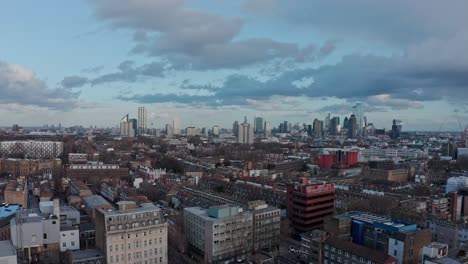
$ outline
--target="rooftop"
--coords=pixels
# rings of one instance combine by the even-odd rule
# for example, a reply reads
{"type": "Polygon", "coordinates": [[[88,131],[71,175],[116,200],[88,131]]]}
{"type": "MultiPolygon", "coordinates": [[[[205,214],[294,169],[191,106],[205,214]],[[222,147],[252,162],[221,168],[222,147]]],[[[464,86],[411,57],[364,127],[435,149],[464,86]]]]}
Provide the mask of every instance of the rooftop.
{"type": "Polygon", "coordinates": [[[0,219],[3,218],[5,218],[11,216],[11,215],[17,213],[15,212],[21,209],[21,206],[17,204],[8,204],[6,205],[1,205],[0,208],[0,219]]]}
{"type": "Polygon", "coordinates": [[[105,257],[104,256],[100,251],[92,249],[88,249],[84,250],[81,250],[69,251],[70,256],[73,261],[84,261],[89,260],[101,257],[105,257]]]}
{"type": "Polygon", "coordinates": [[[0,257],[15,256],[16,256],[16,251],[11,241],[9,240],[3,240],[5,241],[0,241],[0,257]]]}

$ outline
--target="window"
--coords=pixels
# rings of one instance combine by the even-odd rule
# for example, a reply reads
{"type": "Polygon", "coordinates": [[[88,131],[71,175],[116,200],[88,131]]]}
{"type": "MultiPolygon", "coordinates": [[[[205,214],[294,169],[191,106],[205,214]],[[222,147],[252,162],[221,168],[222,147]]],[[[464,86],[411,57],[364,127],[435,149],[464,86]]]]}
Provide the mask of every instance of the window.
{"type": "Polygon", "coordinates": [[[395,238],[394,242],[394,245],[397,245],[397,240],[395,238]]]}
{"type": "Polygon", "coordinates": [[[360,262],[364,262],[366,260],[362,257],[360,257],[360,262]]]}
{"type": "Polygon", "coordinates": [[[410,239],[410,245],[413,246],[414,244],[414,239],[410,239]]]}
{"type": "Polygon", "coordinates": [[[338,254],[342,254],[342,250],[340,248],[338,251],[338,254]]]}
{"type": "Polygon", "coordinates": [[[43,239],[47,239],[47,234],[45,232],[43,235],[43,239]]]}
{"type": "Polygon", "coordinates": [[[393,255],[393,256],[397,256],[397,250],[394,250],[393,255]]]}
{"type": "Polygon", "coordinates": [[[73,240],[71,243],[71,246],[75,246],[75,242],[73,240]]]}
{"type": "Polygon", "coordinates": [[[63,244],[63,247],[66,247],[66,242],[63,242],[62,246],[63,244]]]}
{"type": "Polygon", "coordinates": [[[336,248],[335,247],[331,247],[331,251],[334,252],[336,251],[336,248]]]}
{"type": "Polygon", "coordinates": [[[331,260],[334,260],[335,259],[335,255],[333,254],[330,255],[331,260]]]}
{"type": "Polygon", "coordinates": [[[345,252],[345,256],[348,257],[349,257],[350,253],[349,252],[345,252]]]}

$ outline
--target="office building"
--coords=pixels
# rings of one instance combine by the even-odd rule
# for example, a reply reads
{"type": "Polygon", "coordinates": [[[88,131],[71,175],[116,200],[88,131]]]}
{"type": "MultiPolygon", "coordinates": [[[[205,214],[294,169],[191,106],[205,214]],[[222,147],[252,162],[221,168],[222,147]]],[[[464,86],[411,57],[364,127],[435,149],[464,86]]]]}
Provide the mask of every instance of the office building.
{"type": "Polygon", "coordinates": [[[237,137],[238,135],[239,126],[239,122],[236,120],[235,122],[234,120],[233,127],[233,135],[237,137]]]}
{"type": "Polygon", "coordinates": [[[129,116],[127,113],[120,121],[120,136],[123,137],[129,137],[130,124],[129,123],[129,116]]]}
{"type": "Polygon", "coordinates": [[[318,166],[322,169],[330,169],[334,168],[341,169],[345,169],[350,167],[358,163],[359,154],[359,150],[343,149],[323,149],[321,153],[318,156],[318,166]]]}
{"type": "Polygon", "coordinates": [[[333,117],[330,121],[329,132],[331,135],[335,135],[339,134],[340,130],[340,121],[339,117],[333,117]]]}
{"type": "Polygon", "coordinates": [[[254,130],[255,134],[259,134],[263,133],[264,129],[263,124],[264,126],[264,122],[262,117],[255,117],[254,120],[254,130]]]}
{"type": "Polygon", "coordinates": [[[317,138],[321,138],[322,136],[323,129],[322,124],[322,122],[320,120],[316,119],[314,119],[313,124],[314,137],[317,138]]]}
{"type": "Polygon", "coordinates": [[[247,122],[247,118],[245,117],[244,121],[241,125],[240,123],[237,139],[237,143],[242,144],[253,144],[254,140],[254,130],[252,126],[247,122]]]}
{"type": "Polygon", "coordinates": [[[356,138],[358,134],[358,127],[359,125],[355,115],[354,114],[349,118],[348,123],[348,138],[356,138]]]}
{"type": "Polygon", "coordinates": [[[355,116],[356,122],[356,131],[358,136],[361,137],[363,136],[364,120],[364,115],[361,103],[356,103],[353,107],[353,115],[355,116]]]}
{"type": "Polygon", "coordinates": [[[392,127],[390,135],[392,139],[397,139],[401,136],[400,135],[402,129],[403,123],[401,120],[393,119],[392,127]]]}
{"type": "Polygon", "coordinates": [[[120,263],[124,264],[131,263],[168,263],[167,252],[167,225],[164,221],[161,211],[158,207],[150,203],[142,205],[138,208],[135,202],[127,201],[121,201],[117,203],[119,209],[115,210],[96,210],[96,247],[105,255],[107,263],[120,263]]]}
{"type": "Polygon", "coordinates": [[[186,136],[188,137],[192,137],[200,135],[200,129],[195,127],[187,127],[186,130],[186,136]]]}
{"type": "Polygon", "coordinates": [[[29,140],[27,141],[4,141],[0,142],[0,156],[5,157],[3,158],[14,157],[12,158],[18,157],[32,159],[50,159],[57,158],[61,156],[63,152],[63,142],[53,141],[39,141],[29,140]]]}
{"type": "MultiPolygon", "coordinates": [[[[382,252],[397,259],[399,264],[406,263],[420,263],[422,259],[422,250],[423,246],[431,242],[432,237],[430,231],[422,230],[417,229],[417,224],[403,221],[385,216],[373,214],[366,212],[353,212],[337,216],[333,218],[348,219],[351,221],[335,221],[335,223],[346,223],[348,226],[344,226],[331,228],[332,224],[327,223],[324,230],[333,234],[337,231],[346,230],[349,234],[349,240],[345,240],[361,246],[382,252]]],[[[345,239],[347,236],[338,235],[345,239]]]]}
{"type": "Polygon", "coordinates": [[[265,121],[264,124],[264,134],[265,138],[267,138],[271,136],[271,128],[272,130],[271,123],[269,121],[265,121]]]}
{"type": "Polygon", "coordinates": [[[138,134],[142,134],[146,133],[147,127],[147,113],[145,107],[138,107],[138,134]]]}
{"type": "Polygon", "coordinates": [[[295,235],[306,232],[309,232],[322,227],[326,217],[333,214],[335,210],[335,192],[334,185],[329,183],[308,183],[306,178],[302,178],[300,183],[290,183],[286,185],[287,193],[287,197],[286,206],[288,219],[295,235]]]}
{"type": "Polygon", "coordinates": [[[213,126],[212,129],[212,135],[216,137],[219,136],[220,130],[219,126],[213,126]]]}
{"type": "Polygon", "coordinates": [[[133,119],[129,119],[128,122],[129,124],[128,137],[136,137],[138,129],[138,123],[137,119],[131,118],[133,119]]]}
{"type": "Polygon", "coordinates": [[[222,263],[243,260],[251,255],[262,251],[273,252],[277,252],[279,248],[280,220],[281,216],[279,208],[269,206],[263,201],[252,201],[248,203],[248,211],[244,211],[240,208],[236,206],[225,205],[213,206],[207,209],[198,207],[184,208],[184,225],[186,229],[185,233],[190,251],[202,258],[201,262],[208,263],[222,263]]]}
{"type": "Polygon", "coordinates": [[[171,138],[172,138],[174,134],[174,130],[172,125],[168,124],[167,125],[166,123],[165,128],[166,137],[171,138]]]}

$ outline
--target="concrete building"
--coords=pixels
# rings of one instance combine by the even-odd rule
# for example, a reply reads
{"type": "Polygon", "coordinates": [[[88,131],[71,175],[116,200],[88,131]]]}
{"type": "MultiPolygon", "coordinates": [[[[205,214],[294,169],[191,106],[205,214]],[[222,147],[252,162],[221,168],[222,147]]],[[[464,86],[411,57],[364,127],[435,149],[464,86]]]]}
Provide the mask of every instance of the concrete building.
{"type": "MultiPolygon", "coordinates": [[[[431,242],[431,231],[418,230],[416,224],[402,221],[388,217],[364,212],[353,212],[335,217],[343,219],[347,218],[350,219],[348,226],[339,228],[342,230],[347,230],[350,235],[350,241],[354,244],[382,252],[397,259],[399,264],[408,263],[420,263],[422,259],[422,250],[423,246],[431,242]]],[[[330,224],[325,224],[326,230],[333,235],[335,234],[329,230],[330,224]]],[[[345,238],[341,232],[338,236],[345,238]]],[[[339,223],[347,223],[343,221],[339,223]]]]}
{"type": "Polygon", "coordinates": [[[147,112],[145,108],[146,107],[138,107],[138,126],[137,124],[138,130],[138,134],[142,134],[146,133],[147,127],[147,112]]]}
{"type": "Polygon", "coordinates": [[[21,156],[26,158],[39,159],[44,159],[57,158],[61,156],[63,152],[63,142],[51,141],[36,141],[31,140],[27,141],[4,141],[0,142],[0,156],[7,157],[12,157],[21,156]]]}
{"type": "Polygon", "coordinates": [[[60,226],[59,215],[59,209],[58,204],[55,205],[53,214],[44,213],[37,209],[33,209],[18,211],[15,217],[10,221],[11,239],[17,251],[18,257],[22,261],[50,263],[58,263],[59,261],[60,226]]]}
{"type": "Polygon", "coordinates": [[[201,257],[203,263],[223,263],[230,261],[245,260],[252,250],[252,214],[249,212],[242,212],[238,206],[221,205],[219,206],[213,206],[207,209],[196,207],[184,208],[184,218],[185,236],[189,247],[189,251],[201,257]]]}
{"type": "Polygon", "coordinates": [[[247,119],[246,116],[243,123],[239,125],[239,128],[237,138],[237,143],[242,144],[253,144],[254,140],[254,129],[247,121],[247,119]]]}
{"type": "Polygon", "coordinates": [[[0,263],[5,264],[17,264],[17,256],[16,251],[11,241],[0,241],[0,263]]]}
{"type": "Polygon", "coordinates": [[[115,210],[110,209],[106,210],[97,210],[96,215],[96,247],[102,251],[106,257],[106,263],[168,263],[167,252],[167,225],[164,221],[161,211],[158,207],[152,204],[144,204],[137,208],[136,202],[122,201],[117,203],[119,209],[115,210]]]}
{"type": "Polygon", "coordinates": [[[286,185],[287,193],[287,197],[286,206],[288,218],[291,226],[293,228],[296,235],[300,233],[309,232],[322,227],[324,222],[325,217],[333,214],[335,210],[335,198],[336,200],[334,185],[329,183],[308,183],[306,179],[302,179],[302,182],[298,183],[291,183],[286,185]]]}
{"type": "Polygon", "coordinates": [[[253,236],[252,240],[253,242],[253,251],[256,253],[263,250],[267,252],[274,252],[279,250],[280,229],[281,213],[280,209],[273,207],[269,206],[263,201],[258,200],[248,202],[248,206],[249,210],[252,214],[253,224],[252,222],[253,236]]]}

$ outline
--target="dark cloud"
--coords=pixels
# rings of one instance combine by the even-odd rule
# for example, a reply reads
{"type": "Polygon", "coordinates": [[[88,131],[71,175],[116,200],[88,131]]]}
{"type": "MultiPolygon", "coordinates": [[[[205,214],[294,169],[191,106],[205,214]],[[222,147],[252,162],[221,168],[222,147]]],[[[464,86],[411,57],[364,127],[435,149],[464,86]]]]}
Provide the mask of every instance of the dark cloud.
{"type": "Polygon", "coordinates": [[[248,0],[244,10],[253,14],[270,17],[276,20],[280,19],[293,24],[297,27],[302,26],[311,30],[317,30],[325,34],[340,37],[367,38],[373,40],[381,40],[387,43],[407,43],[435,37],[451,37],[454,33],[464,30],[468,20],[465,10],[468,10],[468,2],[463,0],[444,1],[432,0],[427,0],[422,3],[418,1],[395,0],[391,1],[379,1],[367,0],[341,1],[337,0],[323,1],[295,0],[293,5],[290,1],[272,0],[248,0]]]}
{"type": "Polygon", "coordinates": [[[297,44],[292,42],[288,43],[276,41],[268,38],[262,38],[242,40],[236,40],[244,24],[240,18],[230,18],[185,7],[186,1],[182,0],[169,1],[163,0],[144,1],[140,0],[131,1],[121,0],[99,0],[92,2],[96,9],[96,17],[109,22],[116,28],[129,28],[135,31],[133,40],[136,44],[132,51],[138,53],[161,58],[169,61],[175,69],[200,69],[239,68],[244,66],[267,62],[276,59],[290,59],[300,61],[312,61],[318,57],[329,54],[335,46],[329,45],[318,50],[312,45],[301,47],[297,44]]]}
{"type": "Polygon", "coordinates": [[[104,68],[104,66],[102,65],[98,65],[100,66],[91,67],[83,69],[80,71],[83,73],[97,74],[101,72],[104,68]]]}
{"type": "Polygon", "coordinates": [[[73,92],[68,89],[59,88],[53,89],[48,88],[46,84],[35,76],[34,72],[23,66],[15,64],[11,64],[1,61],[0,62],[0,104],[13,104],[35,106],[43,107],[55,110],[61,110],[65,111],[84,106],[84,103],[78,101],[79,93],[73,92]]]}

